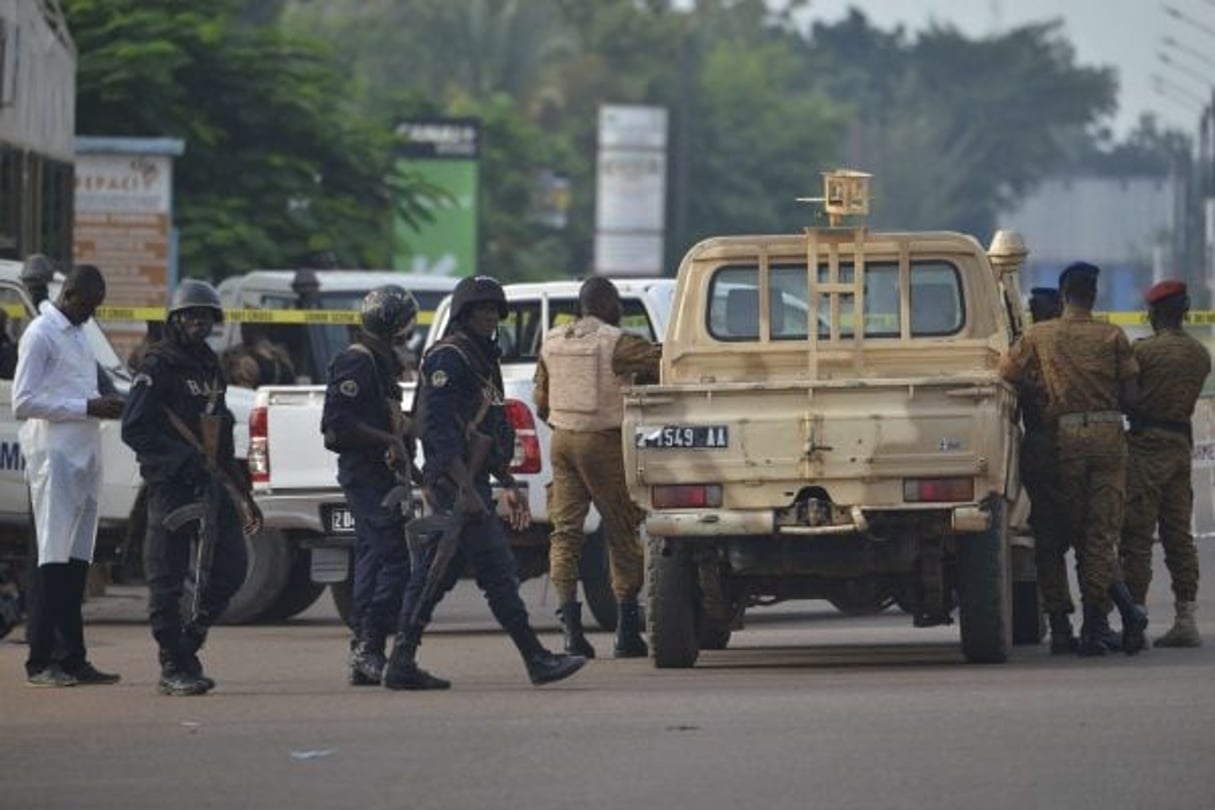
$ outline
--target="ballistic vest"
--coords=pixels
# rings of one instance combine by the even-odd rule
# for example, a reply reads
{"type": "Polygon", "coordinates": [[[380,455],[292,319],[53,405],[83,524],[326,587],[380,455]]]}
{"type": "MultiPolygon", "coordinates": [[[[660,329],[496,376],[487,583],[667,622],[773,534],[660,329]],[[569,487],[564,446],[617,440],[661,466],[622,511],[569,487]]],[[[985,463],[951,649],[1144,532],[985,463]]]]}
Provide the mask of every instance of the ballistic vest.
{"type": "Polygon", "coordinates": [[[620,428],[623,420],[623,388],[630,380],[613,372],[612,359],[622,331],[589,315],[569,325],[557,327],[550,331],[542,350],[542,356],[549,374],[549,421],[554,427],[578,431],[594,431],[620,428]]]}

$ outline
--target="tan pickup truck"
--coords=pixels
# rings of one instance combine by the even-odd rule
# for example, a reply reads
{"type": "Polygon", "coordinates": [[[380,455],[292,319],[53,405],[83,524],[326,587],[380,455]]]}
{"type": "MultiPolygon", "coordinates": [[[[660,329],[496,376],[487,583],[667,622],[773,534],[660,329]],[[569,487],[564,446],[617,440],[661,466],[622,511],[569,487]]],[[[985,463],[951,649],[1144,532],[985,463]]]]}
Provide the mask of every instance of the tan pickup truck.
{"type": "MultiPolygon", "coordinates": [[[[701,649],[724,649],[747,608],[790,599],[825,598],[837,603],[888,594],[913,615],[915,626],[947,625],[958,610],[963,654],[970,662],[1003,662],[1012,645],[1012,546],[1008,521],[1020,489],[1015,462],[1020,435],[1014,391],[997,377],[997,360],[1022,328],[1016,273],[1026,253],[1015,234],[1000,232],[987,252],[970,236],[948,232],[878,233],[845,222],[868,212],[867,175],[843,171],[825,174],[827,224],[795,235],[713,237],[693,246],[680,265],[658,384],[626,392],[625,455],[632,497],[648,511],[649,565],[648,617],[654,660],[658,667],[692,667],[701,649]]],[[[1026,624],[1038,624],[1032,582],[1026,592],[1026,624]]]]}

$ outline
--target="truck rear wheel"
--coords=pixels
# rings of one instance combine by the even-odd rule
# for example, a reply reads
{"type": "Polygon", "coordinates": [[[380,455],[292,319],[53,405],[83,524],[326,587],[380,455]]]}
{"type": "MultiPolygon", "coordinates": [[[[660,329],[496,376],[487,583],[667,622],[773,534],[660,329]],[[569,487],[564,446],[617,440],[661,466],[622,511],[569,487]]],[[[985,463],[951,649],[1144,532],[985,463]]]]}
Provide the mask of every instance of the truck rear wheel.
{"type": "Polygon", "coordinates": [[[1043,634],[1043,616],[1040,611],[1038,587],[1036,581],[1019,581],[1013,583],[1012,590],[1013,644],[1018,645],[1036,645],[1042,642],[1043,634]]]}
{"type": "Polygon", "coordinates": [[[345,625],[352,628],[353,604],[353,582],[349,579],[340,582],[330,583],[330,589],[337,613],[345,625]]]}
{"type": "Polygon", "coordinates": [[[648,559],[649,586],[648,607],[648,627],[655,666],[659,668],[688,668],[693,666],[700,652],[699,590],[697,586],[697,566],[688,552],[659,538],[651,538],[648,559]]]}
{"type": "Polygon", "coordinates": [[[1011,646],[1012,636],[1011,620],[1012,608],[1006,504],[996,499],[992,508],[992,527],[986,531],[957,537],[957,584],[962,651],[968,663],[1002,663],[1007,660],[1011,646]]]}
{"type": "Polygon", "coordinates": [[[617,624],[617,603],[611,586],[610,563],[606,539],[603,529],[601,528],[586,537],[580,564],[580,576],[584,598],[590,613],[602,631],[614,632],[617,624]]]}
{"type": "Polygon", "coordinates": [[[286,534],[273,529],[263,529],[259,534],[245,540],[248,557],[248,567],[245,581],[232,598],[220,619],[221,624],[245,624],[256,621],[272,607],[282,594],[290,577],[293,560],[292,549],[286,534]]]}
{"type": "Polygon", "coordinates": [[[312,550],[296,544],[293,550],[293,559],[285,586],[277,599],[257,620],[265,622],[280,622],[285,621],[306,610],[318,600],[325,590],[325,584],[311,581],[311,568],[312,550]]]}

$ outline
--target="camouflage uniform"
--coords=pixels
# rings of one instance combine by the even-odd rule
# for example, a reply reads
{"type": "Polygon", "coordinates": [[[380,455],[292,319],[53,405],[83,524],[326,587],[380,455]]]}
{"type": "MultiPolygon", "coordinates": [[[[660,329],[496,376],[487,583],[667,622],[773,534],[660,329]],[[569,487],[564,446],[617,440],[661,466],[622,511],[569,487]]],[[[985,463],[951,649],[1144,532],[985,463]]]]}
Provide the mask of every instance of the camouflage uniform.
{"type": "Polygon", "coordinates": [[[1158,530],[1177,602],[1195,602],[1199,576],[1197,555],[1191,531],[1192,502],[1190,422],[1194,407],[1212,363],[1203,345],[1180,329],[1167,328],[1136,342],[1132,350],[1140,368],[1140,405],[1130,427],[1127,508],[1121,539],[1121,556],[1128,587],[1137,602],[1144,603],[1150,582],[1153,533],[1158,530]]]}
{"type": "Polygon", "coordinates": [[[262,385],[274,385],[293,384],[295,380],[295,372],[288,352],[281,346],[266,339],[262,339],[250,344],[240,344],[225,351],[220,359],[226,377],[231,385],[256,389],[262,385]]]}
{"type": "Polygon", "coordinates": [[[1109,588],[1121,579],[1116,553],[1124,509],[1126,452],[1119,400],[1120,381],[1136,376],[1138,367],[1125,334],[1116,326],[1093,319],[1090,312],[1069,305],[1060,319],[1035,324],[1012,349],[1002,364],[1002,375],[1014,384],[1023,385],[1036,365],[1050,402],[1049,414],[1058,419],[1058,488],[1060,503],[1068,505],[1063,514],[1064,537],[1072,541],[1077,550],[1082,598],[1087,605],[1107,605],[1109,588]]]}
{"type": "MultiPolygon", "coordinates": [[[[630,500],[625,477],[621,432],[619,428],[597,431],[576,431],[554,427],[551,450],[553,475],[549,512],[553,525],[550,552],[550,578],[561,602],[574,600],[584,539],[583,524],[592,502],[602,516],[610,554],[612,587],[618,601],[635,599],[643,582],[644,556],[636,531],[645,514],[630,500]]],[[[641,337],[623,333],[612,354],[612,369],[618,375],[634,377],[638,383],[656,380],[660,348],[641,337]]],[[[534,380],[537,390],[548,392],[549,372],[543,356],[538,363],[534,380]]]]}
{"type": "Polygon", "coordinates": [[[1057,455],[1057,428],[1048,414],[1048,400],[1036,367],[1030,370],[1030,379],[1019,395],[1025,434],[1021,444],[1019,462],[1021,479],[1030,500],[1031,510],[1029,520],[1033,533],[1038,584],[1043,600],[1043,609],[1047,614],[1073,613],[1075,609],[1068,582],[1065,557],[1069,544],[1067,537],[1061,532],[1063,518],[1059,490],[1057,455]]]}

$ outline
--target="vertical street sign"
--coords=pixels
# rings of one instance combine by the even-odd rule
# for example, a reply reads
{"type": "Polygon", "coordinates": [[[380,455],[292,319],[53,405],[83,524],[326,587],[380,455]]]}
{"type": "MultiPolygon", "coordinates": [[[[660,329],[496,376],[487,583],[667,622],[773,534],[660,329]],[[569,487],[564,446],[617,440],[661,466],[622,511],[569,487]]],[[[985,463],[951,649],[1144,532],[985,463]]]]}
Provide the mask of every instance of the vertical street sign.
{"type": "Polygon", "coordinates": [[[623,276],[659,276],[664,274],[663,261],[666,197],[667,110],[661,107],[604,105],[600,109],[596,201],[595,272],[600,275],[623,276]]]}

